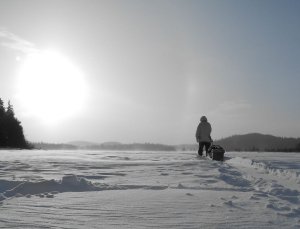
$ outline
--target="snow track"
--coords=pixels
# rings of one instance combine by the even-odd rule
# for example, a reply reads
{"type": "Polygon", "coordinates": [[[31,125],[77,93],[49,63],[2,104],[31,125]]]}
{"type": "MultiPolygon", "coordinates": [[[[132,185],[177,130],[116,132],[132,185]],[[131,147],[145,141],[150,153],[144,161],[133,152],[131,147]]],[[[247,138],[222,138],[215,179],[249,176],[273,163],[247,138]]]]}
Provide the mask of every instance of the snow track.
{"type": "Polygon", "coordinates": [[[269,165],[268,165],[263,162],[257,162],[248,158],[235,157],[227,161],[227,163],[241,167],[247,167],[256,169],[264,173],[276,176],[280,179],[287,179],[297,183],[300,184],[300,173],[299,168],[296,172],[296,170],[290,170],[282,168],[278,169],[279,168],[273,168],[269,165]]]}
{"type": "Polygon", "coordinates": [[[263,162],[256,162],[253,160],[246,158],[235,157],[227,161],[228,165],[227,167],[234,166],[239,169],[243,175],[242,175],[249,183],[250,181],[250,186],[254,188],[253,194],[250,196],[250,200],[253,200],[258,202],[265,201],[265,207],[274,211],[278,215],[298,218],[298,223],[300,218],[300,186],[299,171],[295,171],[283,169],[273,168],[267,165],[263,162]]]}

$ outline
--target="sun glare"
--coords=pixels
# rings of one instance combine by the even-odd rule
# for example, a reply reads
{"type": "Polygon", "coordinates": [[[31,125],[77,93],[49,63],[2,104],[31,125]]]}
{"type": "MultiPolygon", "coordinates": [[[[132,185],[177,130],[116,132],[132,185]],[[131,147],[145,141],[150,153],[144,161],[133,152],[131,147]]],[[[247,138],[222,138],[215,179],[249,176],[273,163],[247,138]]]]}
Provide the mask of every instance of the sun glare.
{"type": "Polygon", "coordinates": [[[24,61],[20,70],[17,85],[17,95],[22,105],[25,112],[35,116],[43,121],[47,124],[51,124],[59,122],[75,115],[82,111],[86,96],[86,84],[83,75],[79,69],[75,66],[65,57],[59,53],[51,51],[45,51],[28,55],[24,61]]]}

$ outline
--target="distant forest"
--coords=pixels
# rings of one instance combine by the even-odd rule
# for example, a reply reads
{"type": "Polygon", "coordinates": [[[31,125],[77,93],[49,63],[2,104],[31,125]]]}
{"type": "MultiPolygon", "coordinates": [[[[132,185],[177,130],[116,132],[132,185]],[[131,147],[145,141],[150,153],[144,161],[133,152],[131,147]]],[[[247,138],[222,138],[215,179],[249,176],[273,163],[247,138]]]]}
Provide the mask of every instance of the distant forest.
{"type": "MultiPolygon", "coordinates": [[[[214,141],[214,144],[222,146],[227,151],[238,151],[261,152],[300,152],[300,138],[293,138],[279,137],[257,133],[248,133],[250,134],[239,135],[235,135],[225,138],[214,141]]],[[[177,150],[195,150],[199,149],[197,144],[183,145],[177,146],[177,150]]]]}
{"type": "Polygon", "coordinates": [[[140,143],[124,144],[115,142],[113,143],[105,143],[99,144],[93,143],[95,144],[78,145],[74,143],[68,144],[56,144],[46,143],[40,142],[42,143],[33,143],[35,148],[39,149],[52,150],[57,150],[61,149],[70,150],[78,149],[85,150],[116,150],[133,151],[137,150],[146,151],[175,151],[177,147],[167,145],[150,143],[140,143]]]}
{"type": "Polygon", "coordinates": [[[9,100],[7,108],[4,106],[4,102],[0,97],[0,148],[16,148],[27,149],[31,148],[31,146],[26,140],[24,136],[23,129],[22,125],[21,127],[21,123],[15,116],[15,115],[13,107],[9,100]]]}
{"type": "Polygon", "coordinates": [[[222,146],[228,151],[254,151],[277,152],[300,152],[300,138],[296,138],[278,137],[275,136],[256,133],[249,133],[251,134],[240,135],[236,135],[222,139],[216,141],[216,144],[220,144],[222,146]]]}

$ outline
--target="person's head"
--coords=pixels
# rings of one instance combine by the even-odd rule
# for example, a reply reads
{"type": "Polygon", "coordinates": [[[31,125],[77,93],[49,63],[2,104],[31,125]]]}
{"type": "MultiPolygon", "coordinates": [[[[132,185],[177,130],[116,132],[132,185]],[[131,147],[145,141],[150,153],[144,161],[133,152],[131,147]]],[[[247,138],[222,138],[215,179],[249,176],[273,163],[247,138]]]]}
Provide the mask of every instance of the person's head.
{"type": "Polygon", "coordinates": [[[206,116],[202,116],[200,119],[201,122],[207,122],[207,120],[206,116]]]}

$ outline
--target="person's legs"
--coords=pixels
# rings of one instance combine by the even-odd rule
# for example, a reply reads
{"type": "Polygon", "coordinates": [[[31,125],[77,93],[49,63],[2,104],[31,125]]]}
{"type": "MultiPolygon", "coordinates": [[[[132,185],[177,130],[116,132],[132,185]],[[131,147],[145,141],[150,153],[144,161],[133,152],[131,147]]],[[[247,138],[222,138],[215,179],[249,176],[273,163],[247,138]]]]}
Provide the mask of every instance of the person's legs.
{"type": "Polygon", "coordinates": [[[206,157],[208,156],[208,150],[211,145],[211,143],[209,142],[205,142],[204,145],[205,145],[206,157]]]}
{"type": "Polygon", "coordinates": [[[203,154],[203,148],[205,144],[203,143],[205,142],[199,142],[199,147],[198,152],[199,156],[202,156],[203,154]]]}

